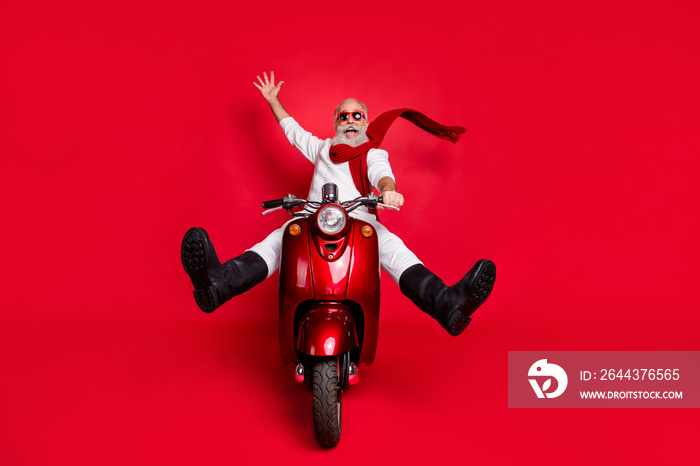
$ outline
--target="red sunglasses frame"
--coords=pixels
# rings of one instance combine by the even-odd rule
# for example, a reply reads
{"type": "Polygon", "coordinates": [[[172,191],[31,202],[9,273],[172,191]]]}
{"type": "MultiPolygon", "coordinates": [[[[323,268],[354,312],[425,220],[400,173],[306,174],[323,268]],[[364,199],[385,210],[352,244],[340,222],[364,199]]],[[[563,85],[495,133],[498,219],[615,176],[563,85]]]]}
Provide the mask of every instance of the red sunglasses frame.
{"type": "Polygon", "coordinates": [[[365,116],[364,112],[358,111],[352,111],[350,112],[339,112],[337,118],[338,121],[348,121],[351,116],[354,121],[360,121],[365,118],[365,116]],[[348,118],[345,120],[341,120],[340,116],[342,115],[348,115],[348,118]],[[361,118],[358,119],[353,115],[358,113],[361,114],[361,118]]]}

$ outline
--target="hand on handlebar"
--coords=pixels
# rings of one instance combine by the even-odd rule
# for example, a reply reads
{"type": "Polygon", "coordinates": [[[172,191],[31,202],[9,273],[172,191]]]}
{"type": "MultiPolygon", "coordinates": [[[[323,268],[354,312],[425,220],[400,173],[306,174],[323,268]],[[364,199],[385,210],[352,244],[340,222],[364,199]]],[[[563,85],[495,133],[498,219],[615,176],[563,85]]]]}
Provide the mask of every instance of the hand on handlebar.
{"type": "MultiPolygon", "coordinates": [[[[404,199],[403,195],[395,191],[386,190],[382,192],[381,196],[383,201],[382,203],[388,206],[394,207],[398,209],[404,205],[404,199]]],[[[377,206],[378,210],[382,210],[385,208],[382,206],[377,206]]]]}

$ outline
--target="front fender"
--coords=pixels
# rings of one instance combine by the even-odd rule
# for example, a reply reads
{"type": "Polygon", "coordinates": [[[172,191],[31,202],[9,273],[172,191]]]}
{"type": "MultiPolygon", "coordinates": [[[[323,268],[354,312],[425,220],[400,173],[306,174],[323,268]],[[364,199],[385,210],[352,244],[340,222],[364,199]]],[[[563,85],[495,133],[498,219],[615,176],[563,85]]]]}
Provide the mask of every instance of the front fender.
{"type": "Polygon", "coordinates": [[[356,326],[348,306],[337,303],[319,303],[304,315],[301,320],[296,343],[297,350],[303,354],[314,356],[332,356],[345,353],[359,346],[356,326]]]}

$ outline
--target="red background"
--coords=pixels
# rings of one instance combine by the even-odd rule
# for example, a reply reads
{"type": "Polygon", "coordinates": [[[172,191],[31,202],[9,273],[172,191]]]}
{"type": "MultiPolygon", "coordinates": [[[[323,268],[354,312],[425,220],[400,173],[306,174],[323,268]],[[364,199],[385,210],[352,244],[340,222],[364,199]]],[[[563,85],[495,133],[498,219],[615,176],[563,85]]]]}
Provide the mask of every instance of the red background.
{"type": "Polygon", "coordinates": [[[2,319],[0,323],[0,464],[183,464],[436,462],[543,463],[556,456],[566,463],[691,463],[690,445],[697,432],[696,410],[519,410],[507,408],[507,350],[700,350],[698,342],[698,161],[699,3],[690,1],[310,2],[137,1],[8,1],[0,3],[0,152],[2,156],[2,319]],[[341,99],[353,95],[368,104],[370,116],[404,105],[422,110],[444,124],[462,124],[470,130],[456,146],[436,139],[403,122],[397,123],[385,143],[407,204],[401,212],[384,214],[385,222],[446,282],[457,281],[478,258],[489,257],[499,266],[495,291],[464,335],[453,339],[409,302],[385,275],[379,348],[375,365],[360,368],[362,381],[344,399],[344,440],[331,452],[318,449],[312,435],[309,395],[292,381],[292,368],[280,364],[277,345],[276,276],[208,316],[198,310],[179,260],[180,239],[189,226],[206,226],[224,259],[244,251],[283,221],[284,214],[261,217],[260,201],[291,193],[306,195],[313,167],[289,146],[252,82],[256,74],[272,68],[283,81],[281,100],[303,126],[321,137],[331,136],[332,110],[341,99]]]}

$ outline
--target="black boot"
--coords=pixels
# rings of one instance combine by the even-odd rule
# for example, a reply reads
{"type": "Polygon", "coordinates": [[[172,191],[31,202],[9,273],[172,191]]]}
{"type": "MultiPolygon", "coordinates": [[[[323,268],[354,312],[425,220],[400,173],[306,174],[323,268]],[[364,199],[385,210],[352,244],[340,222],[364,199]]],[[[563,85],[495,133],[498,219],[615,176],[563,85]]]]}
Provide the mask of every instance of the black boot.
{"type": "Polygon", "coordinates": [[[403,272],[399,281],[401,291],[422,310],[434,318],[453,336],[459,335],[471,321],[471,315],[488,297],[494,285],[496,273],[495,264],[489,260],[479,260],[461,280],[451,287],[447,287],[443,281],[420,263],[410,267],[403,272]]]}
{"type": "Polygon", "coordinates": [[[184,268],[190,277],[195,289],[193,293],[198,306],[205,312],[211,313],[218,307],[231,298],[248,290],[265,279],[268,273],[267,264],[259,255],[252,251],[247,251],[235,258],[221,264],[206,231],[201,228],[191,228],[184,236],[181,249],[181,257],[184,268]]]}

